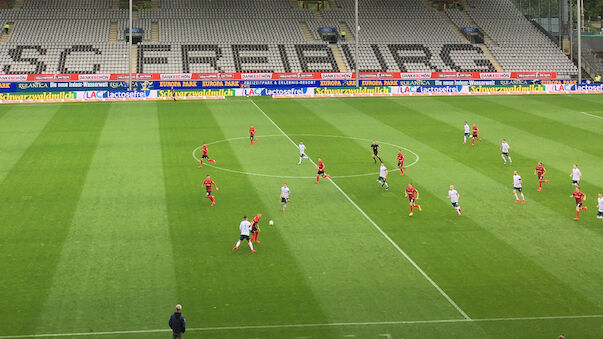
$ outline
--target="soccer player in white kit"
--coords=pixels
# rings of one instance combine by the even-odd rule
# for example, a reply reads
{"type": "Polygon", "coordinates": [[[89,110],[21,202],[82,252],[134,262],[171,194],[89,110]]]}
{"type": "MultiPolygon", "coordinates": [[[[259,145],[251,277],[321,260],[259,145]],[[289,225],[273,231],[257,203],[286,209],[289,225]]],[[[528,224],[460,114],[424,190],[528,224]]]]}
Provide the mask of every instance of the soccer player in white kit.
{"type": "Polygon", "coordinates": [[[252,253],[255,253],[252,243],[250,239],[251,223],[247,220],[247,216],[244,216],[243,219],[240,224],[240,238],[237,242],[233,250],[234,251],[238,249],[242,240],[247,240],[252,253]]]}
{"type": "Polygon", "coordinates": [[[449,188],[448,194],[448,198],[449,198],[453,207],[454,207],[458,214],[458,216],[462,216],[461,213],[461,208],[459,204],[459,202],[460,194],[455,190],[453,185],[450,185],[449,188]]]}
{"type": "Polygon", "coordinates": [[[470,137],[470,126],[469,126],[467,121],[465,121],[464,128],[464,139],[463,144],[466,144],[466,141],[467,137],[470,137]]]}
{"type": "Polygon", "coordinates": [[[577,187],[579,187],[579,185],[581,178],[582,175],[580,170],[577,165],[578,164],[574,164],[572,170],[572,174],[570,174],[570,177],[572,177],[572,184],[577,187]]]}
{"type": "Polygon", "coordinates": [[[598,206],[597,219],[603,219],[603,194],[599,193],[598,196],[598,206]]]}
{"type": "Polygon", "coordinates": [[[501,157],[503,160],[505,165],[507,163],[507,159],[508,159],[510,164],[512,164],[512,160],[509,154],[510,145],[506,142],[506,139],[502,139],[501,148],[501,157]]]}
{"type": "Polygon", "coordinates": [[[285,182],[281,188],[281,195],[280,193],[281,201],[281,205],[283,206],[282,210],[284,213],[286,209],[286,205],[289,200],[290,190],[285,182]]]}
{"type": "Polygon", "coordinates": [[[308,158],[305,153],[306,147],[301,140],[298,146],[299,152],[300,150],[300,155],[298,165],[300,165],[302,161],[303,158],[309,159],[308,158]]]}
{"type": "Polygon", "coordinates": [[[377,182],[381,184],[382,187],[386,187],[385,188],[387,191],[389,188],[389,186],[386,180],[388,173],[387,169],[384,163],[382,162],[380,167],[380,171],[379,176],[377,180],[377,182]]]}
{"type": "Polygon", "coordinates": [[[519,203],[519,199],[517,193],[518,192],[520,192],[522,199],[522,203],[525,203],[525,199],[524,195],[522,191],[522,179],[517,170],[514,171],[513,180],[513,192],[515,196],[516,200],[515,203],[519,203]]]}

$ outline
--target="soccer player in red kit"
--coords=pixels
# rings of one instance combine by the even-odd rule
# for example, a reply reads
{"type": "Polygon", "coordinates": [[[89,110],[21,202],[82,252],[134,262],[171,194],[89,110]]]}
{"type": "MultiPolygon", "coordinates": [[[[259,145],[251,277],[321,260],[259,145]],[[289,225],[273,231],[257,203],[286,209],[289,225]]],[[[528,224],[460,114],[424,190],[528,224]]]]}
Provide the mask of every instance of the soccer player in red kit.
{"type": "Polygon", "coordinates": [[[212,194],[212,185],[217,190],[219,190],[216,184],[210,177],[210,175],[207,175],[206,179],[202,182],[203,186],[205,186],[206,190],[206,198],[210,199],[211,203],[211,207],[215,205],[215,198],[212,194]]]}
{"type": "Polygon", "coordinates": [[[477,124],[473,124],[472,129],[472,146],[474,146],[476,140],[481,141],[481,140],[478,136],[478,132],[479,130],[476,125],[477,124]]]}
{"type": "Polygon", "coordinates": [[[259,225],[259,221],[262,215],[259,213],[252,219],[251,224],[251,230],[252,234],[250,242],[261,243],[259,242],[261,241],[257,240],[259,233],[260,230],[259,225]]]}
{"type": "Polygon", "coordinates": [[[546,169],[542,166],[542,162],[538,162],[538,165],[536,166],[534,174],[537,174],[539,182],[539,187],[537,191],[541,192],[542,183],[549,183],[549,180],[545,180],[544,177],[544,176],[546,173],[546,169]]]}
{"type": "Polygon", "coordinates": [[[208,148],[206,144],[204,143],[203,142],[202,148],[202,152],[203,154],[200,161],[200,166],[199,164],[198,168],[202,168],[203,164],[203,159],[207,159],[207,161],[212,162],[213,162],[215,166],[216,162],[216,161],[208,157],[208,148]]]}
{"type": "Polygon", "coordinates": [[[251,145],[249,146],[252,147],[253,147],[253,142],[258,140],[256,138],[255,140],[256,129],[252,126],[250,126],[249,132],[251,145]]]}
{"type": "Polygon", "coordinates": [[[402,150],[398,150],[397,156],[398,166],[401,172],[400,175],[404,175],[404,170],[407,168],[404,166],[404,162],[405,158],[401,151],[402,150]]]}
{"type": "Polygon", "coordinates": [[[576,204],[576,216],[573,220],[579,220],[579,215],[581,210],[587,210],[587,206],[582,206],[584,200],[586,200],[586,195],[580,191],[580,190],[577,186],[575,190],[569,197],[571,198],[571,197],[575,198],[576,204]]]}
{"type": "Polygon", "coordinates": [[[405,190],[405,197],[408,197],[410,202],[409,204],[410,206],[410,211],[409,216],[413,216],[413,207],[417,207],[420,211],[422,210],[420,205],[416,204],[415,202],[419,197],[419,192],[413,187],[411,183],[409,183],[405,190]]]}
{"type": "Polygon", "coordinates": [[[316,183],[317,185],[319,183],[319,179],[322,174],[323,179],[324,178],[330,178],[330,175],[326,174],[325,173],[325,165],[321,158],[318,158],[318,165],[317,163],[318,170],[317,174],[316,183]]]}

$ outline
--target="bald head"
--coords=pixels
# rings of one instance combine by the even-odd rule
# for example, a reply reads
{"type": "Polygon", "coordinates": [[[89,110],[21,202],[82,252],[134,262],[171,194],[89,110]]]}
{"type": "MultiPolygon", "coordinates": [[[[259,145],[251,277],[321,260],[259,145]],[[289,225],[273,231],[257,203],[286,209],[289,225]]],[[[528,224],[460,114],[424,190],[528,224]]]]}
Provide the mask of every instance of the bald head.
{"type": "Polygon", "coordinates": [[[183,307],[179,304],[177,304],[176,307],[176,312],[180,313],[182,308],[183,307]]]}

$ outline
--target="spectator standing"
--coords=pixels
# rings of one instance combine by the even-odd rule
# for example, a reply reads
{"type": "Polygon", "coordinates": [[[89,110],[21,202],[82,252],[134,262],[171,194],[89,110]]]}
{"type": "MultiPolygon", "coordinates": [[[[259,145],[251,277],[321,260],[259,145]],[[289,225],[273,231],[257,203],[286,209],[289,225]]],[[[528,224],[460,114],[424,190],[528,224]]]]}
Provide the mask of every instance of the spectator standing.
{"type": "Polygon", "coordinates": [[[181,312],[182,306],[178,304],[175,312],[171,314],[169,321],[169,325],[172,330],[173,334],[173,339],[182,339],[184,333],[186,329],[186,324],[184,316],[181,312]]]}

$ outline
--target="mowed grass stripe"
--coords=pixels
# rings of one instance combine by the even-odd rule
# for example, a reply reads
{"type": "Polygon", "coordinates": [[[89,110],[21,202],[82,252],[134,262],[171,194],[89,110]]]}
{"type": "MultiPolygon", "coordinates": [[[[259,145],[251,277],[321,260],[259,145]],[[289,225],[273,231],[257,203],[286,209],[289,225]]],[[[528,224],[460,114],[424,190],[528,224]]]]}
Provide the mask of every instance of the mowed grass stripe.
{"type": "MultiPolygon", "coordinates": [[[[418,136],[425,135],[429,136],[416,139],[432,148],[419,151],[424,155],[420,164],[421,172],[409,171],[410,175],[420,179],[419,184],[434,192],[439,190],[441,199],[446,201],[447,185],[453,183],[464,196],[461,202],[466,212],[465,217],[473,218],[482,227],[515,249],[520,255],[516,256],[511,253],[504,255],[497,251],[492,253],[492,257],[501,258],[508,269],[515,269],[518,262],[524,268],[514,275],[525,275],[508,288],[500,287],[509,294],[505,302],[513,301],[516,305],[527,303],[521,310],[539,312],[538,306],[554,303],[558,305],[555,312],[563,310],[564,314],[599,312],[601,303],[601,287],[595,282],[601,279],[602,273],[596,264],[602,239],[588,228],[574,224],[570,218],[561,216],[553,209],[533,200],[534,193],[525,192],[528,200],[527,206],[514,205],[510,186],[504,178],[510,174],[501,173],[499,178],[493,175],[502,164],[488,165],[488,161],[478,158],[478,152],[468,154],[456,151],[464,145],[452,146],[446,139],[448,126],[440,124],[419,112],[405,109],[406,114],[400,113],[397,107],[380,106],[374,110],[374,103],[365,100],[356,103],[355,107],[384,123],[383,131],[389,125],[402,131],[406,131],[418,136]],[[525,297],[514,299],[519,290],[527,292],[525,297]],[[544,293],[540,287],[548,282],[549,287],[544,293]],[[484,206],[478,210],[471,210],[472,206],[484,206]],[[541,278],[534,280],[537,271],[541,278]],[[573,301],[582,298],[585,303],[573,301]],[[576,265],[576,260],[581,261],[580,265],[576,265]],[[435,150],[441,154],[431,153],[435,150]],[[515,225],[531,225],[529,227],[515,225]],[[474,164],[480,164],[477,169],[474,164]]],[[[374,122],[364,121],[363,125],[376,126],[374,122]]],[[[481,313],[477,316],[496,316],[488,313],[481,313]]],[[[593,224],[596,220],[583,220],[587,224],[593,224]]],[[[462,247],[452,253],[463,253],[462,247]]],[[[496,270],[489,267],[491,274],[496,274],[496,270]]],[[[514,310],[512,302],[506,309],[514,310]]],[[[506,308],[493,308],[500,311],[506,308]]],[[[473,239],[477,234],[470,234],[473,239]]]]}
{"type": "Polygon", "coordinates": [[[533,193],[532,197],[552,209],[567,217],[573,217],[574,204],[572,199],[567,198],[573,189],[569,175],[573,162],[577,161],[584,174],[581,186],[585,193],[590,196],[594,208],[596,194],[603,189],[598,185],[599,179],[603,180],[603,175],[598,170],[601,158],[585,154],[570,148],[567,152],[561,151],[565,146],[516,129],[511,126],[492,121],[465,109],[464,103],[447,98],[440,101],[413,100],[409,101],[394,101],[399,104],[403,103],[403,111],[410,110],[409,114],[419,114],[447,124],[439,128],[439,135],[435,137],[449,140],[450,156],[459,160],[463,160],[469,165],[477,163],[485,165],[476,167],[485,174],[495,179],[503,179],[502,183],[508,183],[513,170],[517,169],[522,177],[527,192],[533,193]],[[480,122],[488,134],[481,134],[482,141],[475,147],[459,144],[462,140],[462,127],[463,119],[480,122]],[[551,184],[544,184],[544,192],[539,193],[534,191],[538,186],[537,178],[534,174],[534,169],[538,161],[542,161],[547,170],[546,179],[550,180],[551,184]],[[503,137],[495,138],[503,135],[511,146],[510,154],[513,160],[513,164],[504,165],[500,155],[500,143],[503,137]],[[441,114],[441,105],[446,105],[446,114],[441,114]]]}
{"type": "Polygon", "coordinates": [[[59,105],[46,105],[41,109],[34,111],[27,108],[16,106],[2,106],[3,110],[0,113],[0,138],[2,141],[0,144],[0,183],[6,177],[12,168],[18,161],[26,150],[34,141],[47,123],[61,106],[59,105]]]}
{"type": "Polygon", "coordinates": [[[518,107],[514,102],[507,102],[505,96],[494,99],[483,97],[469,99],[464,97],[458,97],[463,101],[462,106],[476,114],[512,127],[517,131],[532,134],[559,144],[573,148],[577,154],[588,154],[595,157],[599,157],[603,151],[603,145],[600,143],[588,143],[583,140],[596,140],[601,138],[601,134],[593,132],[570,125],[564,124],[542,116],[536,116],[530,113],[531,106],[525,104],[518,107]],[[491,114],[496,111],[499,114],[491,114]],[[485,111],[484,107],[489,107],[485,111]]]}
{"type": "MultiPolygon", "coordinates": [[[[285,324],[293,321],[311,323],[327,321],[306,281],[295,258],[287,247],[285,242],[278,234],[262,233],[262,241],[271,245],[267,250],[262,243],[255,254],[250,254],[247,244],[243,243],[236,253],[232,249],[239,237],[239,225],[243,215],[251,215],[267,210],[246,176],[219,171],[207,166],[199,170],[190,153],[204,141],[209,142],[226,138],[207,102],[179,102],[175,103],[160,103],[160,124],[169,219],[173,244],[180,300],[186,309],[188,323],[194,327],[214,326],[263,325],[267,323],[285,324]],[[201,183],[206,174],[210,174],[221,190],[214,191],[217,206],[211,207],[201,183]]],[[[239,151],[226,142],[219,147],[210,146],[210,157],[217,159],[218,165],[227,165],[237,170],[244,169],[235,153],[239,151]]],[[[276,331],[274,336],[284,335],[286,330],[276,331]]],[[[240,131],[244,137],[247,133],[247,126],[240,131]]],[[[265,215],[263,221],[264,227],[269,217],[265,215]]],[[[226,107],[236,108],[228,103],[222,103],[226,107]]],[[[324,333],[329,337],[330,330],[324,333]]]]}
{"type": "MultiPolygon", "coordinates": [[[[107,117],[108,105],[89,106],[84,112],[76,105],[60,105],[57,111],[0,185],[0,214],[3,220],[0,230],[0,286],[0,316],[11,321],[4,321],[0,327],[2,335],[33,333],[49,291],[63,245],[79,200],[85,178],[98,143],[98,138],[107,117]]],[[[50,106],[40,105],[37,110],[46,110],[50,106]]],[[[55,110],[54,104],[50,109],[55,110]]]]}
{"type": "Polygon", "coordinates": [[[61,258],[54,273],[53,283],[36,332],[125,330],[144,328],[154,328],[165,323],[165,315],[161,311],[170,309],[177,303],[174,266],[167,219],[162,164],[155,104],[133,105],[113,102],[89,171],[73,221],[61,253],[61,258]]]}
{"type": "MultiPolygon", "coordinates": [[[[530,114],[554,120],[571,127],[575,127],[595,133],[603,136],[603,116],[599,116],[595,113],[588,113],[598,111],[602,114],[601,108],[603,105],[603,96],[590,96],[593,100],[587,100],[588,96],[582,95],[548,95],[544,96],[524,96],[520,99],[516,97],[510,98],[508,100],[518,106],[528,106],[530,114]],[[581,112],[587,112],[586,114],[581,112]]],[[[575,135],[576,138],[582,138],[570,128],[563,132],[575,135]]]]}
{"type": "MultiPolygon", "coordinates": [[[[442,317],[455,318],[461,316],[438,291],[376,230],[337,189],[325,180],[318,186],[311,179],[303,185],[314,186],[315,194],[297,193],[293,208],[309,211],[304,219],[304,228],[317,236],[301,242],[293,240],[291,246],[298,246],[300,250],[317,258],[315,262],[306,260],[306,269],[314,275],[321,272],[316,270],[333,271],[328,281],[316,280],[314,285],[322,300],[328,300],[323,307],[336,317],[338,313],[351,313],[341,306],[354,309],[354,305],[373,305],[361,311],[353,310],[366,318],[374,314],[383,319],[402,318],[409,319],[442,317]],[[338,270],[344,263],[341,258],[346,253],[353,253],[349,264],[338,270]],[[344,294],[352,293],[346,298],[332,294],[339,289],[344,294]],[[335,301],[334,297],[341,297],[340,305],[330,305],[335,301]],[[323,239],[317,248],[314,243],[323,239]],[[330,289],[323,286],[330,283],[330,289]],[[297,205],[303,204],[303,208],[297,205]]],[[[331,135],[343,135],[342,131],[320,119],[312,112],[295,102],[287,101],[284,108],[279,101],[278,110],[272,101],[260,100],[257,104],[278,123],[286,133],[293,135],[308,132],[295,126],[303,125],[303,121],[313,121],[317,129],[310,132],[331,135]]],[[[338,160],[332,156],[336,153],[347,157],[360,153],[354,140],[342,142],[338,139],[326,140],[338,149],[330,149],[329,145],[321,142],[324,138],[303,137],[308,145],[308,153],[315,159],[319,156],[323,156],[329,173],[336,173],[338,160]]],[[[362,201],[354,192],[342,187],[356,201],[362,201]]],[[[361,179],[373,183],[375,178],[370,177],[361,179]]],[[[295,161],[284,166],[286,172],[286,167],[295,166],[295,161]]],[[[355,320],[353,313],[347,316],[355,320]]],[[[297,150],[291,145],[292,153],[297,150]]],[[[364,209],[373,217],[371,211],[364,209]]],[[[347,180],[335,180],[340,183],[347,180]]]]}

